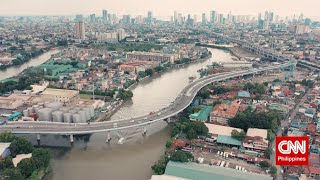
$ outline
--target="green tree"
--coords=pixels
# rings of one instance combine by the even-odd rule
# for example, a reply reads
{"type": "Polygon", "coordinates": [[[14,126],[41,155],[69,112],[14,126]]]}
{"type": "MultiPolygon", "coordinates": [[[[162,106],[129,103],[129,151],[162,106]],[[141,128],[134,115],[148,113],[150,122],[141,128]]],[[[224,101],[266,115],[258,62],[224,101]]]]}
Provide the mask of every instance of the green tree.
{"type": "Polygon", "coordinates": [[[275,134],[270,130],[268,130],[267,137],[268,141],[270,141],[270,142],[274,140],[275,136],[275,134]]]}
{"type": "Polygon", "coordinates": [[[10,152],[14,155],[19,154],[27,154],[32,152],[33,148],[32,144],[30,142],[23,138],[19,137],[18,136],[15,140],[14,139],[10,145],[10,150],[13,152],[10,152]]]}
{"type": "Polygon", "coordinates": [[[232,130],[231,134],[232,138],[236,139],[240,141],[242,141],[245,137],[246,139],[246,134],[243,130],[240,132],[234,129],[235,130],[232,130]]]}
{"type": "Polygon", "coordinates": [[[179,128],[175,126],[175,128],[174,126],[170,133],[170,136],[173,137],[175,136],[181,132],[179,128]]]}
{"type": "Polygon", "coordinates": [[[166,143],[166,148],[170,148],[171,147],[173,142],[172,139],[168,139],[166,143]]]}
{"type": "Polygon", "coordinates": [[[267,148],[265,152],[265,156],[267,159],[271,159],[270,158],[272,154],[272,152],[271,148],[267,148]]]}
{"type": "Polygon", "coordinates": [[[271,165],[266,161],[262,161],[260,162],[259,163],[260,167],[263,168],[267,168],[271,165]]]}
{"type": "Polygon", "coordinates": [[[194,129],[189,129],[186,134],[188,139],[191,139],[189,140],[197,138],[197,135],[194,129]]]}
{"type": "Polygon", "coordinates": [[[270,173],[274,178],[277,174],[277,168],[274,166],[273,165],[270,169],[270,173]]]}
{"type": "Polygon", "coordinates": [[[0,160],[0,170],[8,168],[13,168],[14,167],[12,161],[12,157],[9,156],[0,160]]]}
{"type": "Polygon", "coordinates": [[[27,158],[29,159],[25,159],[21,160],[17,166],[17,167],[20,171],[22,174],[23,175],[27,178],[28,177],[32,174],[35,169],[36,171],[36,167],[34,163],[32,158],[27,158]]]}
{"type": "Polygon", "coordinates": [[[209,131],[205,124],[202,122],[190,122],[190,124],[189,122],[184,130],[184,133],[186,133],[191,129],[193,129],[195,132],[197,136],[207,136],[209,131]]]}
{"type": "Polygon", "coordinates": [[[35,148],[32,152],[32,158],[34,162],[34,164],[36,167],[37,168],[44,168],[48,167],[50,162],[51,156],[51,154],[49,150],[48,149],[40,148],[35,148]]]}
{"type": "Polygon", "coordinates": [[[151,167],[155,174],[160,175],[164,174],[166,167],[167,163],[169,162],[169,158],[168,157],[164,155],[165,156],[163,156],[151,167]]]}
{"type": "Polygon", "coordinates": [[[9,168],[11,169],[5,169],[0,171],[0,179],[3,180],[24,180],[26,179],[21,173],[18,169],[13,169],[9,168]]]}
{"type": "Polygon", "coordinates": [[[193,156],[190,152],[186,152],[181,150],[178,150],[176,151],[171,155],[170,160],[177,162],[187,162],[191,160],[193,160],[193,156]]]}
{"type": "Polygon", "coordinates": [[[5,132],[6,133],[1,133],[0,136],[0,142],[11,142],[16,138],[13,134],[5,132]]]}

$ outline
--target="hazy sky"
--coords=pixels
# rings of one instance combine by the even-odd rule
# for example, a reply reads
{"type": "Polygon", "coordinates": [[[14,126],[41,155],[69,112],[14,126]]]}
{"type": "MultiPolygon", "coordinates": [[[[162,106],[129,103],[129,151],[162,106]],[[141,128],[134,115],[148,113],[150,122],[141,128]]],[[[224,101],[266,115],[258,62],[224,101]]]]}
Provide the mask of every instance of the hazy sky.
{"type": "Polygon", "coordinates": [[[211,10],[215,10],[222,13],[227,13],[230,11],[234,14],[242,14],[255,15],[266,10],[271,10],[280,15],[280,16],[284,16],[302,13],[306,16],[320,18],[320,0],[0,0],[0,15],[64,15],[87,14],[95,13],[99,16],[101,16],[101,10],[106,9],[110,12],[120,15],[124,14],[139,15],[146,15],[147,11],[152,10],[155,17],[168,17],[173,15],[173,11],[176,10],[185,14],[195,14],[199,15],[203,12],[207,13],[211,10]]]}

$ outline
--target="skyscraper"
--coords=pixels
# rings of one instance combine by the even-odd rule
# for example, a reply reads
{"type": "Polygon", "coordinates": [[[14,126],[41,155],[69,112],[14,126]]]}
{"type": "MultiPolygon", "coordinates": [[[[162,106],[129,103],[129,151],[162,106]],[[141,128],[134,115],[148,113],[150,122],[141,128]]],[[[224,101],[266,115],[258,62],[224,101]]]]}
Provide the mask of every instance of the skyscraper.
{"type": "Polygon", "coordinates": [[[95,14],[91,14],[90,17],[90,22],[92,23],[96,22],[96,15],[95,14]]]}
{"type": "Polygon", "coordinates": [[[211,11],[210,14],[210,21],[212,24],[215,23],[216,19],[216,11],[211,11]]]}
{"type": "Polygon", "coordinates": [[[206,18],[206,14],[204,12],[202,15],[202,24],[206,24],[207,22],[206,18]]]}
{"type": "Polygon", "coordinates": [[[175,25],[177,23],[178,19],[178,15],[177,11],[174,11],[174,18],[173,18],[175,25]]]}
{"type": "Polygon", "coordinates": [[[147,17],[146,22],[147,20],[147,24],[152,24],[153,22],[152,23],[153,20],[152,11],[148,11],[147,17]]]}
{"type": "Polygon", "coordinates": [[[108,20],[108,11],[107,10],[103,10],[102,13],[102,17],[104,22],[107,22],[108,20]]]}
{"type": "Polygon", "coordinates": [[[77,22],[83,22],[83,15],[79,14],[77,14],[75,20],[77,22]]]}
{"type": "Polygon", "coordinates": [[[75,22],[75,37],[79,40],[85,40],[85,27],[83,22],[81,21],[77,22],[75,22]]]}

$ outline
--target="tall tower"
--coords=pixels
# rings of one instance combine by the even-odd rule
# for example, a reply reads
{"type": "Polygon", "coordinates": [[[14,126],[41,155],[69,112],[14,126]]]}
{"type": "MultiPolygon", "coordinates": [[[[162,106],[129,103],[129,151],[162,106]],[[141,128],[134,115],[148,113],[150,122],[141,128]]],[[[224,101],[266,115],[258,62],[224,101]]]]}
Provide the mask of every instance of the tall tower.
{"type": "Polygon", "coordinates": [[[85,40],[85,29],[84,22],[80,21],[76,22],[75,23],[75,35],[77,39],[81,40],[85,40]]]}
{"type": "Polygon", "coordinates": [[[210,23],[213,23],[211,24],[215,23],[216,19],[216,11],[211,11],[210,14],[210,23]]]}
{"type": "Polygon", "coordinates": [[[102,10],[102,17],[104,22],[107,22],[108,20],[108,11],[106,10],[102,10]]]}
{"type": "Polygon", "coordinates": [[[202,24],[206,24],[207,20],[206,19],[206,14],[204,12],[202,15],[202,24]]]}

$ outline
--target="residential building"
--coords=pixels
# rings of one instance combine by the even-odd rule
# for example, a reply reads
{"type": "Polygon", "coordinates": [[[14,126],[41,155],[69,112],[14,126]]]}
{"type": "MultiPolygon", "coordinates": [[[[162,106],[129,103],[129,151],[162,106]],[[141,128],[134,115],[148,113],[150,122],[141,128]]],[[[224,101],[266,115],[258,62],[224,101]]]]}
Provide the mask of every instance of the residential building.
{"type": "Polygon", "coordinates": [[[217,104],[213,109],[210,114],[210,122],[215,122],[221,124],[227,124],[227,119],[229,119],[235,117],[238,112],[240,106],[240,102],[238,100],[234,100],[230,105],[226,104],[217,104]]]}
{"type": "Polygon", "coordinates": [[[243,144],[244,148],[249,149],[247,150],[260,151],[264,151],[268,148],[268,144],[267,135],[268,131],[265,129],[249,128],[247,131],[247,137],[243,140],[243,144]]]}
{"type": "Polygon", "coordinates": [[[75,22],[75,37],[79,40],[85,40],[85,29],[84,22],[78,21],[80,22],[75,22]]]}
{"type": "Polygon", "coordinates": [[[175,63],[173,62],[180,59],[180,55],[178,54],[167,54],[163,53],[145,52],[134,51],[132,52],[128,52],[127,55],[127,59],[130,60],[139,60],[156,61],[169,61],[171,63],[175,63]]]}

